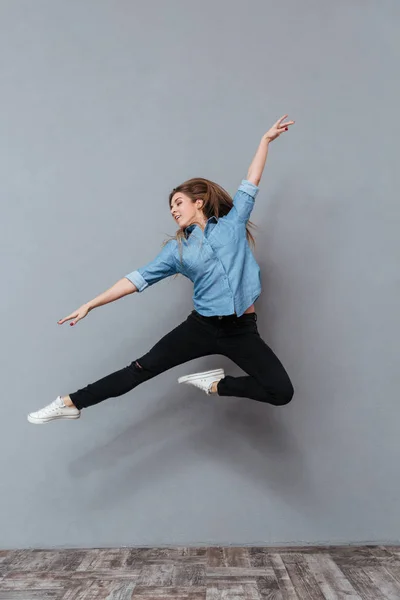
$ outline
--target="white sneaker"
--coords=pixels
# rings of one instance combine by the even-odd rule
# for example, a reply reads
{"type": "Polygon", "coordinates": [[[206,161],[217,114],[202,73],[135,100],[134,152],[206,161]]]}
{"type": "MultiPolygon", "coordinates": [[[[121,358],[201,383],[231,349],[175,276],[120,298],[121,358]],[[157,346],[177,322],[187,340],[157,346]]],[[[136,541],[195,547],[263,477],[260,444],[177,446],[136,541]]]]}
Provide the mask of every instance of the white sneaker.
{"type": "Polygon", "coordinates": [[[216,392],[211,392],[211,387],[213,382],[218,381],[225,377],[224,371],[221,367],[220,369],[212,370],[188,375],[178,378],[178,383],[185,383],[196,386],[204,391],[208,394],[214,393],[216,392]]]}
{"type": "Polygon", "coordinates": [[[38,411],[28,414],[28,422],[36,424],[43,424],[55,419],[76,419],[80,417],[80,410],[75,407],[65,406],[61,396],[58,396],[53,402],[38,411]]]}

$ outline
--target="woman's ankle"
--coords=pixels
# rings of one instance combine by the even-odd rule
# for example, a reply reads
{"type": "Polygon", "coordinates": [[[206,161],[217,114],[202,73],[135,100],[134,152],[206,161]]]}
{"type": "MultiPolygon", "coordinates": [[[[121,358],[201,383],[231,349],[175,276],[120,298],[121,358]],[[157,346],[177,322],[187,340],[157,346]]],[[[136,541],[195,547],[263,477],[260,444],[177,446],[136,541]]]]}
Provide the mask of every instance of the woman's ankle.
{"type": "Polygon", "coordinates": [[[219,381],[219,380],[212,383],[211,392],[217,394],[218,392],[218,385],[219,381]]]}
{"type": "Polygon", "coordinates": [[[75,406],[71,400],[69,395],[65,396],[62,396],[62,399],[65,405],[65,406],[70,407],[75,407],[75,406]]]}

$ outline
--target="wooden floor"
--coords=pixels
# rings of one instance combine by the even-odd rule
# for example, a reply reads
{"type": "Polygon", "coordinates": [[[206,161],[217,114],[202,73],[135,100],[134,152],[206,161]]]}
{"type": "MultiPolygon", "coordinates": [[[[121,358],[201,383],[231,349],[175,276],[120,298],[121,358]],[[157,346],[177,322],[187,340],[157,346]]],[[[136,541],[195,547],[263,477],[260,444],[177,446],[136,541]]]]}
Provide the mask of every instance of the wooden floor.
{"type": "Polygon", "coordinates": [[[138,548],[48,551],[38,550],[0,551],[0,600],[7,600],[131,600],[169,599],[192,600],[305,600],[365,599],[372,600],[400,600],[400,547],[387,546],[265,548],[261,547],[159,548],[138,548]]]}

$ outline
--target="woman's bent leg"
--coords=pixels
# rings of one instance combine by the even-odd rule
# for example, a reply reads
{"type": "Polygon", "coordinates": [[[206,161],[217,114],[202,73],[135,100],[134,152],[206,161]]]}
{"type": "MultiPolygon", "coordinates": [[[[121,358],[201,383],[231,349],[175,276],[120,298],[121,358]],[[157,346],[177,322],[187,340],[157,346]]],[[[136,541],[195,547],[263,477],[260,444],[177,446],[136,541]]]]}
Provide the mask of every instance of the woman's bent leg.
{"type": "Polygon", "coordinates": [[[220,396],[231,396],[244,397],[278,406],[289,404],[294,394],[294,388],[286,371],[279,359],[259,335],[255,321],[238,327],[234,335],[230,330],[230,334],[219,339],[220,352],[227,356],[248,374],[247,376],[235,377],[227,376],[218,383],[217,390],[220,396]]]}
{"type": "Polygon", "coordinates": [[[214,353],[214,347],[213,338],[207,329],[200,326],[190,317],[159,340],[146,354],[132,362],[127,366],[100,379],[74,392],[69,394],[72,402],[79,409],[91,406],[111,397],[115,397],[125,394],[140,384],[173,367],[196,358],[214,353]]]}

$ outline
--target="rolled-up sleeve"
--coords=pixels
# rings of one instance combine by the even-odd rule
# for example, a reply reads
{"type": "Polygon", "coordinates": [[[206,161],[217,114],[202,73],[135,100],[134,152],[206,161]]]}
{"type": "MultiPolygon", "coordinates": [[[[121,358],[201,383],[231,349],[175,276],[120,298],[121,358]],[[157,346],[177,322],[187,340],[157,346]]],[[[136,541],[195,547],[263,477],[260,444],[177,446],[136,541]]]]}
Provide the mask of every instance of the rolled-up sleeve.
{"type": "Polygon", "coordinates": [[[233,206],[227,216],[230,220],[235,218],[243,222],[247,222],[254,207],[256,197],[260,188],[251,182],[245,179],[243,179],[233,199],[233,206]]]}
{"type": "Polygon", "coordinates": [[[139,268],[124,276],[134,284],[139,292],[165,278],[177,273],[178,272],[176,256],[176,240],[171,240],[166,244],[155,258],[144,266],[139,268]]]}

